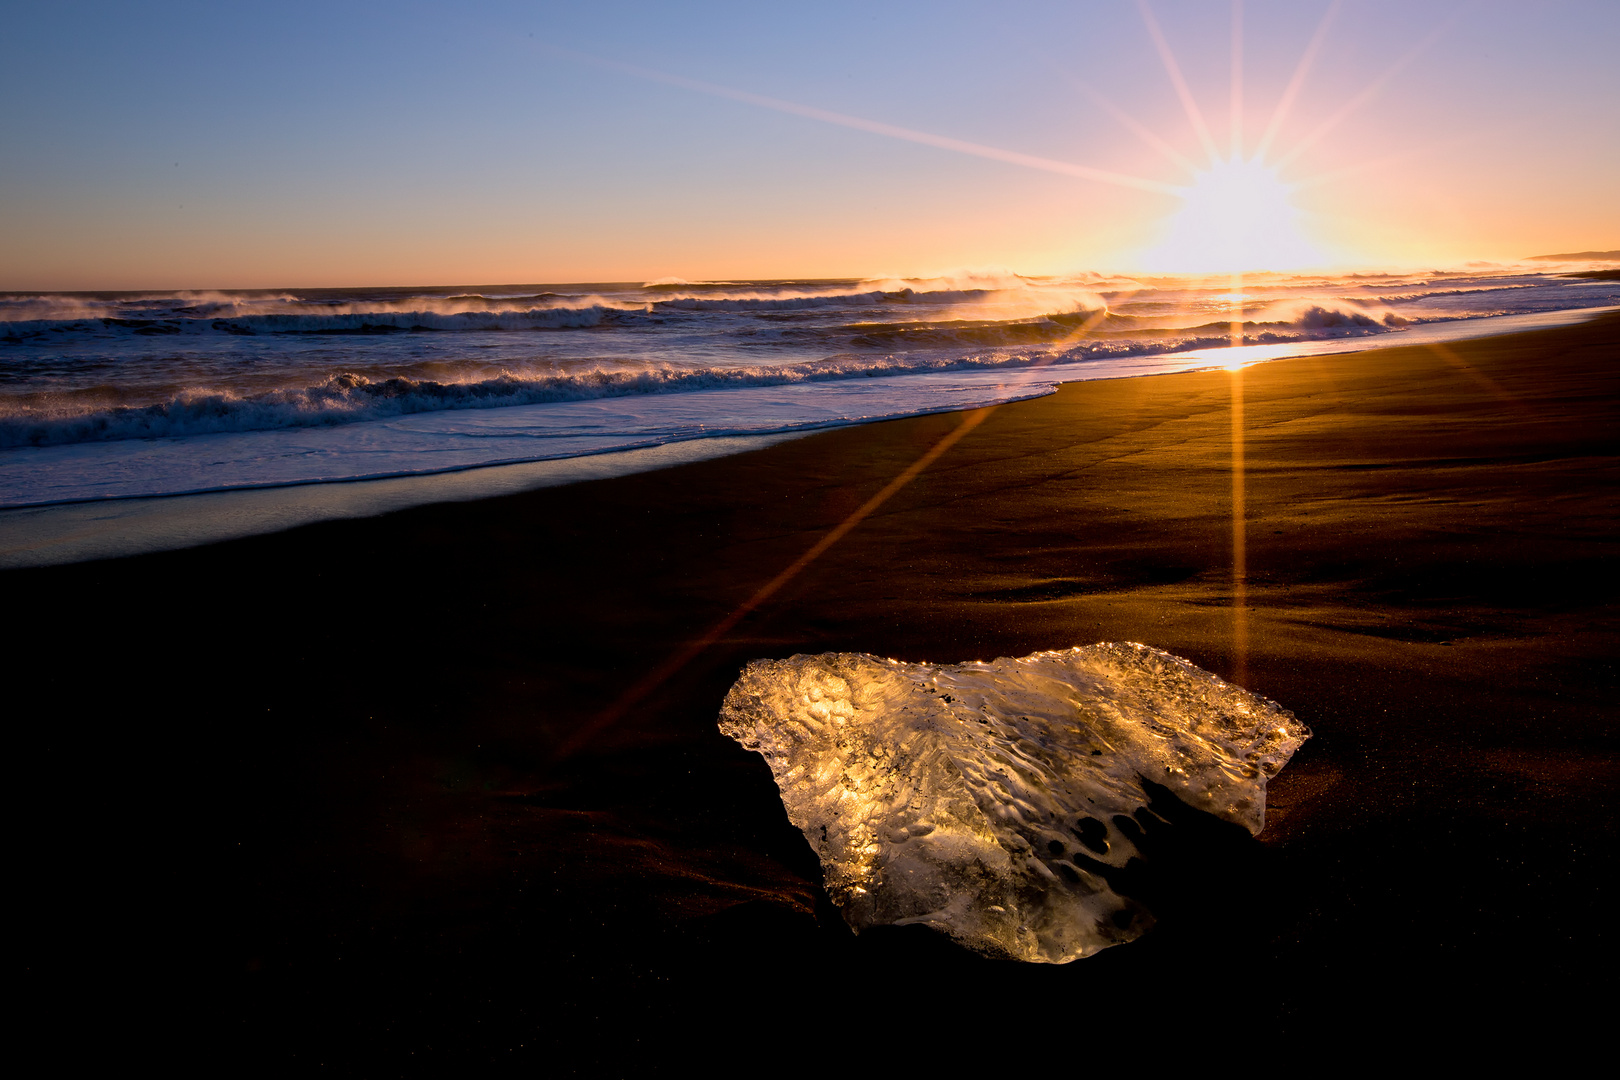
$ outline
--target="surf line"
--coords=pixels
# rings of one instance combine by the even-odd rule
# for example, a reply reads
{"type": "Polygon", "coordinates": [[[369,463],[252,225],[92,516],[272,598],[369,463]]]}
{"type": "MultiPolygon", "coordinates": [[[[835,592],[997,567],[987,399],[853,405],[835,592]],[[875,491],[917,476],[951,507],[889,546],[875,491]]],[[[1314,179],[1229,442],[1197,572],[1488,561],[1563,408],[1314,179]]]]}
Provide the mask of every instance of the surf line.
{"type": "Polygon", "coordinates": [[[552,761],[559,761],[575,753],[622,718],[625,714],[717,641],[923,472],[966,435],[982,423],[997,406],[992,405],[965,412],[961,423],[948,432],[921,456],[773,578],[700,637],[689,642],[623,692],[618,698],[556,748],[552,761]]]}

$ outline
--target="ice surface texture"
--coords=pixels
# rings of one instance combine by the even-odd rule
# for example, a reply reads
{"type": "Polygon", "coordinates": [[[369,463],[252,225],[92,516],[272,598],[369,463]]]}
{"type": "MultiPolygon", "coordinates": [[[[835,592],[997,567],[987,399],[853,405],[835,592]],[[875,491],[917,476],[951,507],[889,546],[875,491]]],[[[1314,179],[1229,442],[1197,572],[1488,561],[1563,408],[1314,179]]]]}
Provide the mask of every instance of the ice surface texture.
{"type": "Polygon", "coordinates": [[[913,664],[862,654],[829,654],[750,662],[728,694],[721,710],[720,731],[767,759],[792,822],[803,831],[821,860],[829,893],[852,928],[926,923],[982,954],[1061,964],[1138,936],[1152,921],[1138,903],[1114,892],[1104,874],[1137,856],[1131,815],[1149,803],[1143,778],[1168,788],[1183,802],[1258,833],[1263,825],[1265,785],[1310,734],[1289,711],[1168,653],[1135,643],[1105,643],[1008,659],[952,665],[913,664]]]}

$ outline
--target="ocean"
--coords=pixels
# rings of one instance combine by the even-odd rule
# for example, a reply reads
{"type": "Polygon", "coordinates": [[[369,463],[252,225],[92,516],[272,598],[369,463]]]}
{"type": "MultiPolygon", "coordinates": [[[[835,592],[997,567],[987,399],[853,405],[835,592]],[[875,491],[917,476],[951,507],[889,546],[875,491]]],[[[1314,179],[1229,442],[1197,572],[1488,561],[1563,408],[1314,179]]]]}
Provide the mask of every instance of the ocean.
{"type": "MultiPolygon", "coordinates": [[[[1236,295],[1228,278],[965,274],[929,279],[774,280],[230,291],[0,294],[0,515],[16,509],[445,474],[516,463],[593,461],[583,475],[611,475],[618,460],[662,463],[740,449],[815,429],[998,403],[1046,394],[1060,382],[1186,370],[1227,361],[1458,337],[1558,322],[1578,312],[1620,305],[1620,282],[1563,276],[1572,266],[1524,264],[1417,274],[1249,275],[1236,295]],[[1243,353],[1227,352],[1239,301],[1243,353]]],[[[404,501],[445,497],[430,485],[404,501]]]]}

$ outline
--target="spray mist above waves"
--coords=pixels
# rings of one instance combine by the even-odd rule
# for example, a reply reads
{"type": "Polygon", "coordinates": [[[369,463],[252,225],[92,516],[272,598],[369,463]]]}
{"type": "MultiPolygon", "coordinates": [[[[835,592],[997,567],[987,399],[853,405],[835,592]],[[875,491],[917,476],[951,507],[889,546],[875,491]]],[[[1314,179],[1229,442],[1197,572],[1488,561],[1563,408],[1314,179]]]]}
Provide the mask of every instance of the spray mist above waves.
{"type": "MultiPolygon", "coordinates": [[[[1108,277],[1024,278],[1005,272],[928,279],[695,282],[673,280],[627,285],[0,296],[0,447],[30,447],[332,426],[449,410],[494,408],[703,390],[794,385],[870,377],[1007,370],[1179,351],[1228,343],[1232,303],[1225,280],[1108,277]]],[[[1245,342],[1276,343],[1386,333],[1410,323],[1616,302],[1620,293],[1611,283],[1570,282],[1539,274],[1470,273],[1344,277],[1263,275],[1249,279],[1242,309],[1245,342]]]]}
{"type": "Polygon", "coordinates": [[[1288,710],[1167,653],[1134,643],[1107,643],[1010,659],[954,665],[910,664],[863,654],[832,654],[750,662],[724,699],[720,731],[766,759],[788,814],[821,859],[829,895],[855,931],[879,925],[929,925],[977,952],[1026,961],[1064,963],[1139,936],[1152,922],[1151,913],[1119,888],[1128,865],[1140,855],[1145,833],[1168,824],[1148,809],[1153,785],[1168,790],[1182,802],[1258,834],[1264,824],[1265,785],[1311,734],[1288,710]]]}

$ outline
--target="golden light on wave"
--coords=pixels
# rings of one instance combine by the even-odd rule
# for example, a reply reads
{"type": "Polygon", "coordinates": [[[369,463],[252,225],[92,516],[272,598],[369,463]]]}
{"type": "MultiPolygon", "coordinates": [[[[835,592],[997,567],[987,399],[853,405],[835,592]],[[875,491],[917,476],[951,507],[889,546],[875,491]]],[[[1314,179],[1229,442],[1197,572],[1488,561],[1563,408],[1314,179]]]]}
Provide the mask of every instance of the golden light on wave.
{"type": "Polygon", "coordinates": [[[1290,186],[1262,161],[1235,159],[1216,160],[1208,170],[1199,170],[1185,192],[1183,204],[1168,220],[1164,242],[1145,253],[1143,264],[1149,270],[1174,273],[1229,273],[1262,270],[1285,270],[1324,263],[1323,254],[1299,231],[1300,213],[1292,203],[1290,186]]]}

